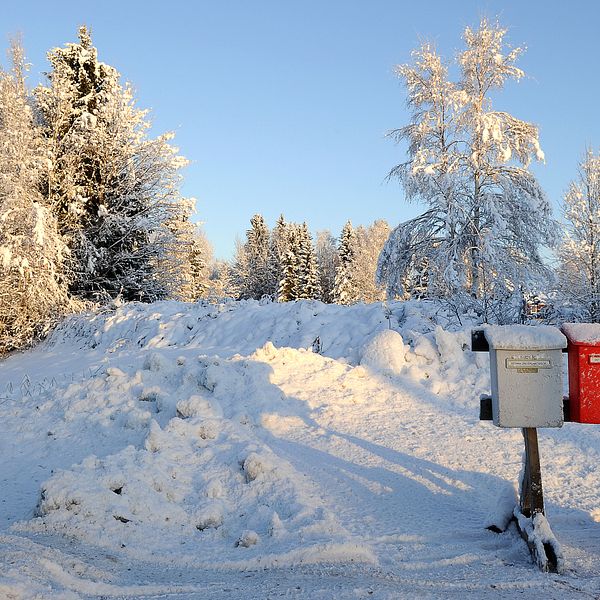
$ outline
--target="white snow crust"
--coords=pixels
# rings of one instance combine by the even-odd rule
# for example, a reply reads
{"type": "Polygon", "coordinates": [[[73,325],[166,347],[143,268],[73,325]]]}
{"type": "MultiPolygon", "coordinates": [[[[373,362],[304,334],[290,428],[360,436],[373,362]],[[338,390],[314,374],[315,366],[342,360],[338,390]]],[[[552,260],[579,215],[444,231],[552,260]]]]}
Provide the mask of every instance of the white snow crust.
{"type": "Polygon", "coordinates": [[[564,323],[561,327],[562,331],[570,341],[577,344],[594,345],[600,345],[600,323],[564,323]]]}
{"type": "Polygon", "coordinates": [[[486,325],[484,328],[486,338],[491,347],[498,349],[523,350],[561,349],[566,347],[567,342],[565,336],[556,328],[551,326],[503,325],[486,325]]]}

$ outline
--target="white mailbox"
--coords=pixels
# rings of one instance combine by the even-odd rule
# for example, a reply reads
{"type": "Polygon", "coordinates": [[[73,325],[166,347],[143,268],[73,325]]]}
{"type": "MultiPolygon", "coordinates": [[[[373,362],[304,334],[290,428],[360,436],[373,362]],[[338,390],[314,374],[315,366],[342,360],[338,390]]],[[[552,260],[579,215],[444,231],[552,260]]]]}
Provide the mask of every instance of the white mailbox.
{"type": "Polygon", "coordinates": [[[490,348],[490,361],[493,423],[500,427],[560,427],[563,423],[562,350],[566,345],[566,339],[557,328],[546,326],[511,325],[513,326],[486,326],[484,332],[490,348]]]}

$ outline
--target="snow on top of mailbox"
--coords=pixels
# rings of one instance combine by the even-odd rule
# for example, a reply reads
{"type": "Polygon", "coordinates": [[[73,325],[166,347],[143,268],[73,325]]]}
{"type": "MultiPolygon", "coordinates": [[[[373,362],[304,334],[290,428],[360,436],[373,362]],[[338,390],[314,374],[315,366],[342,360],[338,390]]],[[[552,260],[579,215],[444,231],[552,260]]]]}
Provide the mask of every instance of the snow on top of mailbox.
{"type": "Polygon", "coordinates": [[[500,326],[496,325],[486,325],[484,328],[485,336],[490,346],[496,349],[525,350],[529,349],[534,350],[565,348],[567,344],[565,336],[556,328],[551,326],[541,326],[513,325],[500,326]]]}
{"type": "Polygon", "coordinates": [[[591,345],[595,346],[600,345],[600,323],[564,323],[562,326],[562,330],[569,340],[571,342],[575,344],[587,345],[591,345]]]}

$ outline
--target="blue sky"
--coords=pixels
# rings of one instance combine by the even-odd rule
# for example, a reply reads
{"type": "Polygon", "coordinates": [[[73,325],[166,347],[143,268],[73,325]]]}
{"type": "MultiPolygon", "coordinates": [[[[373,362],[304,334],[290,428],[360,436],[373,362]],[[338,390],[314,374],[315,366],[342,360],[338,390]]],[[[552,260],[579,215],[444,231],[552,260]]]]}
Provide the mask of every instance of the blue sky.
{"type": "Polygon", "coordinates": [[[135,87],[139,106],[151,109],[155,133],[175,129],[182,153],[192,161],[185,173],[184,193],[198,198],[197,212],[218,257],[231,257],[236,234],[242,237],[252,215],[260,212],[271,226],[281,212],[288,220],[307,221],[312,231],[328,228],[337,236],[347,218],[360,225],[384,217],[392,226],[418,213],[419,206],[405,204],[399,184],[385,181],[386,173],[405,157],[402,149],[385,138],[385,132],[408,122],[403,88],[392,72],[395,64],[410,61],[410,53],[423,39],[435,42],[441,54],[450,57],[461,47],[461,33],[466,25],[476,25],[481,16],[499,17],[513,44],[529,47],[520,64],[529,78],[506,88],[497,98],[496,107],[537,124],[547,163],[533,168],[559,216],[560,199],[587,144],[600,148],[600,83],[597,75],[599,4],[594,2],[532,1],[345,1],[168,1],[36,2],[24,0],[3,5],[2,24],[6,46],[11,35],[21,32],[32,69],[32,84],[47,67],[45,51],[75,39],[79,24],[91,25],[100,59],[116,67],[135,87]]]}

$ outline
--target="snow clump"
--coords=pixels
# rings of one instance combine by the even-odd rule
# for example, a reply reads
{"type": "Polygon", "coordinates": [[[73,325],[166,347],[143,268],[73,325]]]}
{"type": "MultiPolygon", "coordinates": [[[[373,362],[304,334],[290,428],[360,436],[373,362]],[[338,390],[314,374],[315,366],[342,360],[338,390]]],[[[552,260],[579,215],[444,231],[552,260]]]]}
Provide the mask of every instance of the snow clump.
{"type": "Polygon", "coordinates": [[[397,331],[391,330],[384,330],[377,333],[368,340],[363,348],[360,364],[388,375],[399,375],[405,365],[405,358],[407,350],[404,344],[402,337],[397,331]]]}

